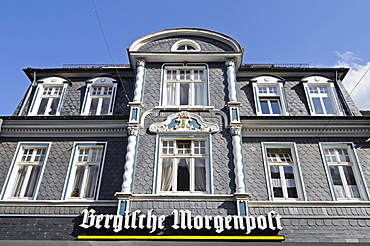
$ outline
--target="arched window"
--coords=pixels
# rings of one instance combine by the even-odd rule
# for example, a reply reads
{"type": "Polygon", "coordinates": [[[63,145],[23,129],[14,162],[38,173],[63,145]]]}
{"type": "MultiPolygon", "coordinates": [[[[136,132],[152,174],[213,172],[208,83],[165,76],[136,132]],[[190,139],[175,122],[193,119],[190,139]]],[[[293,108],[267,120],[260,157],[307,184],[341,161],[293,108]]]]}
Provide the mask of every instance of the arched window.
{"type": "Polygon", "coordinates": [[[258,115],[288,115],[288,108],[286,103],[284,90],[283,85],[283,80],[272,76],[264,75],[262,76],[258,76],[251,80],[253,88],[253,91],[255,99],[256,113],[258,115]]]}
{"type": "Polygon", "coordinates": [[[200,51],[200,48],[199,44],[192,40],[186,39],[184,39],[177,42],[171,47],[171,51],[181,51],[185,52],[190,51],[200,51]]]}
{"type": "Polygon", "coordinates": [[[94,78],[87,81],[87,87],[83,106],[81,115],[113,115],[114,102],[116,93],[117,85],[116,80],[108,77],[97,77],[99,78],[94,78]]]}
{"type": "Polygon", "coordinates": [[[343,115],[343,111],[339,102],[334,85],[334,81],[326,77],[320,76],[310,76],[303,79],[303,84],[306,94],[307,100],[309,104],[311,115],[325,116],[326,115],[343,115]]]}
{"type": "Polygon", "coordinates": [[[31,105],[28,115],[32,116],[36,115],[55,116],[60,115],[61,106],[63,101],[68,84],[69,81],[66,79],[61,77],[57,77],[49,77],[38,80],[38,84],[36,89],[34,98],[31,105]]]}

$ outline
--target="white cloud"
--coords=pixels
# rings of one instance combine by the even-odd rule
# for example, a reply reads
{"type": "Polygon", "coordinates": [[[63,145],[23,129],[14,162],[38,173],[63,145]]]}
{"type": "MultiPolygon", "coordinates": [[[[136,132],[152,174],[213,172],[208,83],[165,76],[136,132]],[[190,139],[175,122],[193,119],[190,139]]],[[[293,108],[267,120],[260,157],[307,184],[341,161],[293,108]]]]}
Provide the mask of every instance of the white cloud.
{"type": "Polygon", "coordinates": [[[368,62],[364,65],[358,63],[363,60],[357,56],[353,53],[348,51],[343,53],[335,52],[339,59],[334,67],[345,67],[350,68],[350,70],[343,81],[344,84],[348,92],[352,94],[350,95],[357,105],[359,109],[365,109],[370,110],[370,71],[368,71],[370,66],[370,62],[368,62]],[[359,81],[361,82],[355,87],[359,81]]]}

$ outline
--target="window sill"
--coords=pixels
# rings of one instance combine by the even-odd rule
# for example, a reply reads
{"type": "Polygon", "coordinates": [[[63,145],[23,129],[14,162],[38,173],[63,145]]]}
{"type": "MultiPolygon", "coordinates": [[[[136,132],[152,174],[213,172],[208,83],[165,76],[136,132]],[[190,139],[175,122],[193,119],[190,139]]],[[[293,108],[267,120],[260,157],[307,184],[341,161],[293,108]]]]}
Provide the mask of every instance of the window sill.
{"type": "Polygon", "coordinates": [[[211,111],[215,109],[214,106],[194,106],[184,105],[182,106],[156,106],[155,109],[166,111],[181,111],[185,110],[190,111],[211,111]]]}

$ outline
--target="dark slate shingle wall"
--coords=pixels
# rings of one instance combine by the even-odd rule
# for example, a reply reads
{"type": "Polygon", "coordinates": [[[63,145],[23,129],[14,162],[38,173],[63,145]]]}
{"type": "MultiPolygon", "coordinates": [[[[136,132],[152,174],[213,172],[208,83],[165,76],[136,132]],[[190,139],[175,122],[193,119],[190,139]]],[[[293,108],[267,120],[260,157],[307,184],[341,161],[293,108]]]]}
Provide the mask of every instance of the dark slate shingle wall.
{"type": "Polygon", "coordinates": [[[0,191],[2,191],[3,187],[9,171],[9,169],[12,163],[13,158],[17,148],[18,142],[10,141],[1,141],[0,144],[0,162],[1,166],[0,171],[0,191]]]}
{"type": "Polygon", "coordinates": [[[229,46],[225,44],[215,40],[201,37],[189,36],[176,36],[178,37],[173,37],[160,39],[146,44],[139,48],[139,51],[158,52],[158,51],[163,52],[170,52],[171,50],[172,45],[176,43],[178,41],[185,39],[189,39],[194,41],[199,44],[200,48],[201,48],[201,52],[216,52],[229,51],[233,51],[233,49],[229,46]]]}

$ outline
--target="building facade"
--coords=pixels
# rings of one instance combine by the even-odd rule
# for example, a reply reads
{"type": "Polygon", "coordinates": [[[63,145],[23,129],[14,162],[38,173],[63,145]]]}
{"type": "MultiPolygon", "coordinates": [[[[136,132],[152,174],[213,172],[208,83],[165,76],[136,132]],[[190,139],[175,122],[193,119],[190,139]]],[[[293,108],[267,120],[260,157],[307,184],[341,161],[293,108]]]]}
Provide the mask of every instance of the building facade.
{"type": "Polygon", "coordinates": [[[345,68],[313,68],[303,64],[243,64],[243,47],[233,38],[210,30],[191,28],[180,28],[156,32],[137,39],[128,50],[130,65],[72,65],[61,68],[28,68],[23,70],[31,81],[30,87],[12,116],[2,116],[0,132],[0,223],[2,240],[88,240],[111,239],[134,240],[148,239],[175,240],[172,235],[184,240],[247,240],[297,242],[331,242],[370,243],[370,208],[368,187],[370,183],[370,117],[356,107],[342,83],[349,69],[345,68]]]}

